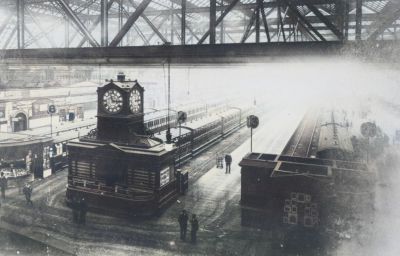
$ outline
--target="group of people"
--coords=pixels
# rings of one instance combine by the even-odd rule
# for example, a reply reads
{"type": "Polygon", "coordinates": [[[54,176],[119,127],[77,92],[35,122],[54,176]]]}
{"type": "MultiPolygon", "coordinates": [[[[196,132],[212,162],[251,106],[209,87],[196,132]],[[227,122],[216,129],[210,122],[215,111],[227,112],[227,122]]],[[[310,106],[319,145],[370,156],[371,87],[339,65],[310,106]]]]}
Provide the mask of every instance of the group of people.
{"type": "MultiPolygon", "coordinates": [[[[25,195],[26,203],[32,206],[33,204],[31,198],[33,190],[31,184],[27,183],[26,182],[22,190],[23,194],[25,195]]],[[[6,197],[6,195],[5,193],[8,186],[8,181],[5,175],[4,176],[4,172],[1,172],[0,175],[0,187],[2,200],[4,201],[6,197]]]]}
{"type": "MultiPolygon", "coordinates": [[[[186,235],[188,227],[189,216],[186,210],[182,210],[181,214],[179,215],[178,220],[180,227],[180,237],[182,241],[185,241],[186,239],[186,235]]],[[[192,243],[196,243],[197,233],[199,226],[199,224],[197,218],[195,214],[192,214],[192,216],[190,220],[191,226],[191,241],[192,243]]]]}
{"type": "Polygon", "coordinates": [[[73,222],[76,223],[81,224],[85,224],[86,222],[86,215],[88,207],[86,200],[82,197],[83,198],[74,198],[71,204],[73,216],[73,222]]]}

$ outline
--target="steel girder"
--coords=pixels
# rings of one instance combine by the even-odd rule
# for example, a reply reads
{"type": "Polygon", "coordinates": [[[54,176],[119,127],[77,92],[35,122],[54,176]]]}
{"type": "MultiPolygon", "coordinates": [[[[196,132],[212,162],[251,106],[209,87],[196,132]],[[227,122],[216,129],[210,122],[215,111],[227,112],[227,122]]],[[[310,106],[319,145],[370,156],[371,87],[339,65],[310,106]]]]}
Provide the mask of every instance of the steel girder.
{"type": "Polygon", "coordinates": [[[57,2],[56,2],[63,10],[68,17],[76,26],[82,34],[86,37],[90,44],[94,47],[98,47],[100,46],[98,42],[96,40],[91,34],[86,27],[79,18],[65,1],[66,0],[57,0],[57,2]]]}
{"type": "Polygon", "coordinates": [[[397,20],[399,19],[400,15],[400,1],[390,0],[382,10],[379,16],[379,19],[376,19],[371,25],[370,33],[368,37],[368,40],[374,40],[380,35],[391,25],[397,20]]]}
{"type": "MultiPolygon", "coordinates": [[[[144,44],[154,44],[154,40],[150,41],[156,34],[164,44],[172,41],[173,37],[180,39],[179,44],[194,43],[202,44],[209,43],[214,44],[217,40],[217,29],[219,29],[221,41],[224,36],[230,41],[247,43],[258,42],[309,40],[353,40],[354,36],[358,39],[396,38],[399,34],[397,29],[399,21],[400,11],[397,0],[277,0],[273,1],[255,0],[251,1],[231,0],[220,1],[212,0],[205,4],[196,0],[128,0],[124,0],[123,5],[113,5],[114,0],[68,0],[40,0],[16,0],[25,4],[26,16],[19,14],[19,22],[27,22],[26,26],[17,26],[18,41],[22,43],[25,28],[29,28],[31,34],[42,33],[47,27],[38,27],[41,23],[37,14],[41,5],[48,18],[54,12],[57,18],[68,17],[75,31],[69,42],[76,36],[83,35],[78,45],[72,42],[71,47],[81,47],[88,41],[92,47],[105,46],[117,47],[131,28],[135,29],[138,36],[142,39],[144,44]],[[113,26],[111,31],[118,31],[109,45],[107,26],[113,26]],[[121,25],[122,12],[128,18],[123,26],[116,26],[114,21],[118,18],[121,25]],[[175,18],[167,24],[175,25],[167,30],[162,23],[171,17],[175,18]],[[375,13],[362,13],[362,8],[367,8],[375,13]],[[127,11],[128,5],[135,10],[127,11]],[[383,32],[387,36],[379,37],[383,32]],[[173,10],[168,3],[173,3],[173,10]],[[171,34],[171,41],[166,39],[171,34]],[[33,29],[31,24],[37,24],[33,29]],[[272,14],[267,14],[274,9],[272,14]],[[210,42],[205,42],[208,37],[210,42]],[[243,26],[242,31],[239,26],[243,26]]],[[[50,34],[43,43],[53,47],[62,44],[49,42],[50,34]]],[[[5,0],[7,6],[12,7],[16,2],[5,0]]],[[[8,45],[14,45],[15,39],[11,39],[8,45]]],[[[7,30],[6,37],[13,31],[7,30]]],[[[134,41],[130,41],[127,45],[132,45],[134,41]]],[[[20,48],[24,47],[24,43],[20,44],[20,48]]],[[[139,39],[138,44],[143,43],[139,39]]]]}
{"type": "Polygon", "coordinates": [[[286,56],[290,57],[297,56],[325,54],[337,54],[343,48],[343,43],[339,42],[329,42],[325,43],[317,42],[298,42],[296,43],[270,43],[228,44],[202,45],[172,45],[152,46],[130,47],[107,47],[85,48],[63,48],[41,49],[34,49],[12,50],[0,51],[1,60],[0,63],[7,64],[15,64],[21,61],[26,64],[98,64],[106,65],[125,64],[137,64],[160,65],[168,59],[173,63],[227,63],[231,61],[238,62],[242,61],[243,57],[250,58],[271,57],[286,56]]]}
{"type": "Polygon", "coordinates": [[[124,25],[111,42],[110,45],[110,47],[116,47],[132,26],[141,15],[146,8],[150,3],[153,0],[145,0],[143,1],[142,1],[134,12],[135,13],[132,13],[130,17],[129,17],[124,25]]]}
{"type": "Polygon", "coordinates": [[[17,19],[17,48],[19,49],[24,48],[25,40],[25,14],[25,1],[23,0],[18,0],[16,1],[17,19]]]}
{"type": "Polygon", "coordinates": [[[1,60],[0,64],[9,65],[27,64],[64,65],[72,64],[77,65],[161,65],[167,60],[174,64],[212,64],[225,63],[227,64],[249,62],[264,62],[270,58],[296,58],[318,56],[324,55],[339,56],[343,54],[353,53],[357,56],[367,56],[371,53],[375,57],[379,52],[385,60],[394,56],[400,52],[400,48],[396,42],[392,41],[386,41],[379,44],[367,44],[352,42],[331,41],[329,42],[297,42],[230,44],[200,45],[179,45],[155,46],[100,48],[78,48],[34,49],[6,50],[0,51],[1,60]]]}

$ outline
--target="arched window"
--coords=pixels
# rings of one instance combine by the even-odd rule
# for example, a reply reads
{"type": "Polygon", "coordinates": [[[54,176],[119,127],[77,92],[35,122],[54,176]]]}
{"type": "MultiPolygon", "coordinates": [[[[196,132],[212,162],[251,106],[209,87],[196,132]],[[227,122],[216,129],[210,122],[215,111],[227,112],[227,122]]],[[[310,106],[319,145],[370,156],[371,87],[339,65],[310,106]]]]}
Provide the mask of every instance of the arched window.
{"type": "Polygon", "coordinates": [[[27,118],[25,114],[23,113],[18,113],[13,120],[13,131],[16,132],[27,130],[27,118]]]}

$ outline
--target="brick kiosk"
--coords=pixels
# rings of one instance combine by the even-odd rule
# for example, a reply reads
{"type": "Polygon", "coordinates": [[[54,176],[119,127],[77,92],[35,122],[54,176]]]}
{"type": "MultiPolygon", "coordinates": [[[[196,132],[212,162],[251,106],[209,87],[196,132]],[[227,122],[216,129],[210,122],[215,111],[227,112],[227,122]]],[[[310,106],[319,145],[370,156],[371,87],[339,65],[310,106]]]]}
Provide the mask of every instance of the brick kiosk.
{"type": "Polygon", "coordinates": [[[84,197],[90,209],[108,214],[122,214],[126,215],[149,214],[155,213],[166,206],[178,196],[178,187],[176,183],[176,173],[174,165],[175,146],[165,145],[161,140],[148,135],[144,127],[143,115],[143,95],[144,89],[135,81],[125,81],[124,75],[120,74],[117,82],[111,81],[98,89],[98,119],[97,130],[93,130],[90,134],[68,144],[69,157],[68,162],[69,166],[67,196],[67,203],[84,197]]]}
{"type": "Polygon", "coordinates": [[[365,164],[335,160],[296,157],[281,155],[257,153],[249,153],[240,161],[241,171],[241,191],[242,225],[248,226],[268,228],[280,226],[295,226],[307,228],[316,228],[327,223],[327,219],[336,208],[336,203],[349,194],[364,195],[368,198],[372,193],[374,175],[370,172],[365,164]]]}

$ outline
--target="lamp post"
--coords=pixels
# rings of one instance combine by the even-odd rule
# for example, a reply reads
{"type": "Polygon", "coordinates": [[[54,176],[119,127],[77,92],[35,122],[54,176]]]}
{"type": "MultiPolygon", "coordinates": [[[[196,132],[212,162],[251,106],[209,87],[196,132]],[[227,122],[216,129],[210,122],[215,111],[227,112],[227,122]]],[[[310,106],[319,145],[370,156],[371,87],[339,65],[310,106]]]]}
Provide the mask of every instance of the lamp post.
{"type": "Polygon", "coordinates": [[[252,152],[252,141],[253,129],[258,127],[259,123],[259,121],[258,117],[254,115],[251,115],[247,117],[247,127],[250,128],[251,132],[251,141],[250,139],[251,144],[251,148],[250,152],[252,152]]]}
{"type": "Polygon", "coordinates": [[[170,129],[170,58],[167,59],[168,65],[168,101],[167,120],[167,125],[166,140],[167,144],[170,144],[172,139],[172,137],[170,129]]]}
{"type": "Polygon", "coordinates": [[[52,118],[54,113],[56,112],[56,108],[55,105],[52,104],[48,106],[48,112],[50,115],[50,124],[51,132],[51,136],[52,138],[53,130],[53,124],[52,119],[54,118],[52,118]]]}
{"type": "MultiPolygon", "coordinates": [[[[177,121],[179,125],[179,138],[178,136],[179,140],[181,136],[181,128],[182,124],[186,122],[187,118],[187,113],[182,111],[178,111],[177,114],[177,121]]],[[[181,144],[179,141],[178,150],[178,162],[179,166],[181,165],[180,161],[181,155],[181,151],[180,153],[181,148],[181,144]]]]}

